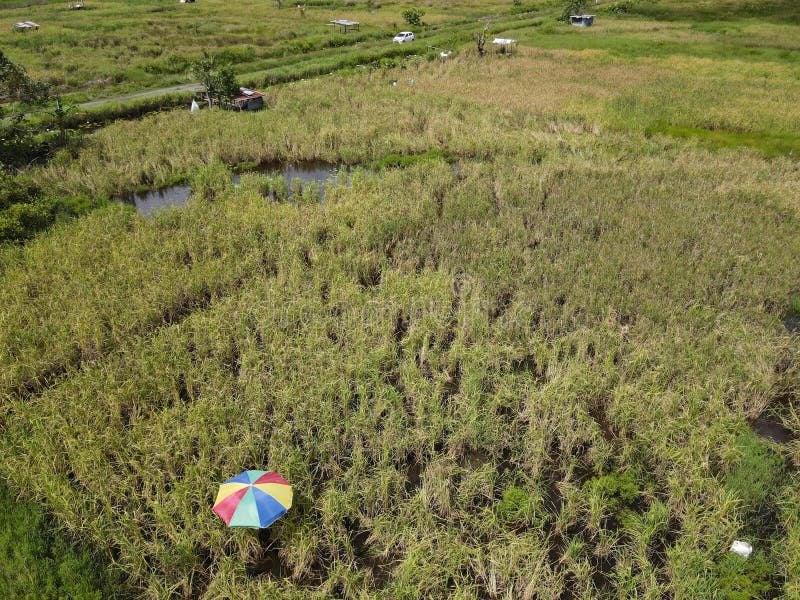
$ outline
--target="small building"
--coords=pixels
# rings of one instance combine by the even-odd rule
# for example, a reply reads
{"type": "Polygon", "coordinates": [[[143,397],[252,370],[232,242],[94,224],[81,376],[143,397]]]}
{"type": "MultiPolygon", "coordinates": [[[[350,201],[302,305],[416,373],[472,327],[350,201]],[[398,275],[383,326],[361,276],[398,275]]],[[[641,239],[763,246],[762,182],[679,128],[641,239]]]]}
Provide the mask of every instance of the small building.
{"type": "Polygon", "coordinates": [[[346,34],[349,28],[358,31],[360,30],[360,22],[356,21],[341,19],[331,20],[330,23],[331,25],[339,28],[341,32],[346,34]]]}
{"type": "Polygon", "coordinates": [[[231,103],[231,107],[235,110],[246,111],[256,111],[264,109],[264,95],[263,93],[245,88],[240,88],[240,92],[238,96],[234,97],[231,103]]]}
{"type": "Polygon", "coordinates": [[[40,25],[31,21],[26,21],[24,22],[19,22],[14,24],[13,29],[16,31],[22,31],[22,32],[30,30],[39,30],[40,25]]]}
{"type": "Polygon", "coordinates": [[[507,38],[494,38],[491,44],[498,46],[498,51],[503,54],[511,55],[513,48],[516,44],[518,40],[507,38]]]}
{"type": "Polygon", "coordinates": [[[585,15],[570,15],[570,24],[574,26],[581,27],[588,27],[592,26],[595,15],[583,14],[585,15]]]}
{"type": "MultiPolygon", "coordinates": [[[[240,87],[237,95],[230,99],[230,101],[217,98],[212,99],[211,104],[226,110],[243,111],[257,111],[263,109],[265,104],[264,99],[264,94],[260,92],[246,88],[240,87]]],[[[206,92],[202,92],[198,95],[202,103],[207,105],[209,101],[208,96],[206,92]]],[[[191,112],[195,112],[194,107],[191,112]]]]}

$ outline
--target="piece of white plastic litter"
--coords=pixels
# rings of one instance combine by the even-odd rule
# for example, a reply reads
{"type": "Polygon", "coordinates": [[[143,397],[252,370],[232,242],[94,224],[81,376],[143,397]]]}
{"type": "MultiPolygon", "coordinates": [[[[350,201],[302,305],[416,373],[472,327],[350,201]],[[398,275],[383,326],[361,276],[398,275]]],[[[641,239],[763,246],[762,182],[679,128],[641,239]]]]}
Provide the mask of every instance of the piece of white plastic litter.
{"type": "Polygon", "coordinates": [[[734,540],[731,546],[730,551],[735,553],[745,558],[749,557],[753,550],[753,548],[751,544],[747,542],[739,540],[734,540]]]}

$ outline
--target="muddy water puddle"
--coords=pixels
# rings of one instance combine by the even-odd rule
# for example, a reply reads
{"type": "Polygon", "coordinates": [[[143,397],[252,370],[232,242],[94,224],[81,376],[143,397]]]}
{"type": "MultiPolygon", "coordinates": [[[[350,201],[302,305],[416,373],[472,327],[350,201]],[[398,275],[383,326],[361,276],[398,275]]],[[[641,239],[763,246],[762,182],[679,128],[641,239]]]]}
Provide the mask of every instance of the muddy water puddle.
{"type": "Polygon", "coordinates": [[[785,317],[783,323],[787,331],[791,333],[800,334],[800,315],[796,314],[792,314],[785,317]]]}
{"type": "Polygon", "coordinates": [[[778,420],[769,417],[765,415],[761,415],[752,422],[751,426],[754,432],[761,437],[768,439],[779,444],[785,444],[791,442],[794,438],[792,432],[781,424],[778,420]]]}
{"type": "MultiPolygon", "coordinates": [[[[346,185],[350,184],[348,167],[320,161],[307,161],[285,164],[277,163],[267,163],[231,176],[231,183],[238,186],[244,173],[255,173],[274,177],[281,176],[286,186],[286,194],[289,199],[294,195],[302,192],[310,183],[317,187],[320,202],[324,201],[325,191],[325,184],[340,181],[346,185]],[[344,179],[340,178],[341,173],[345,174],[344,179]]],[[[191,196],[191,187],[186,184],[178,184],[155,190],[127,195],[117,200],[134,206],[139,214],[148,216],[161,209],[183,206],[191,196]]]]}

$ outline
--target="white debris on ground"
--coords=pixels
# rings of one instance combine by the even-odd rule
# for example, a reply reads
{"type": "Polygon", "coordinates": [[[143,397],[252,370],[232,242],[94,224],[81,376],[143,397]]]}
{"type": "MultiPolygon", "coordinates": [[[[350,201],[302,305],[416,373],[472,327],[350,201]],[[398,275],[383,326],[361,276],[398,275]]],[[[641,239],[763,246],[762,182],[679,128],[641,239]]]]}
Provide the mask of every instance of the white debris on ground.
{"type": "Polygon", "coordinates": [[[739,540],[734,540],[731,546],[730,551],[737,554],[742,557],[746,558],[750,556],[753,550],[753,548],[751,544],[747,542],[739,540]]]}

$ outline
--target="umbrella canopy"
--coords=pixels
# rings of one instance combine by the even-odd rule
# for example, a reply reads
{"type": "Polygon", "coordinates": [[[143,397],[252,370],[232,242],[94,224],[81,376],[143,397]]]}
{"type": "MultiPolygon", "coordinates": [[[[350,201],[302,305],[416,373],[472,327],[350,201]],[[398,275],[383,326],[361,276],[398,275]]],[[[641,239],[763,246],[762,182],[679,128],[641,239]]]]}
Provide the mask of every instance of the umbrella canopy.
{"type": "Polygon", "coordinates": [[[291,508],[293,491],[291,485],[276,472],[253,470],[248,470],[221,484],[213,509],[229,527],[267,528],[291,508]]]}

